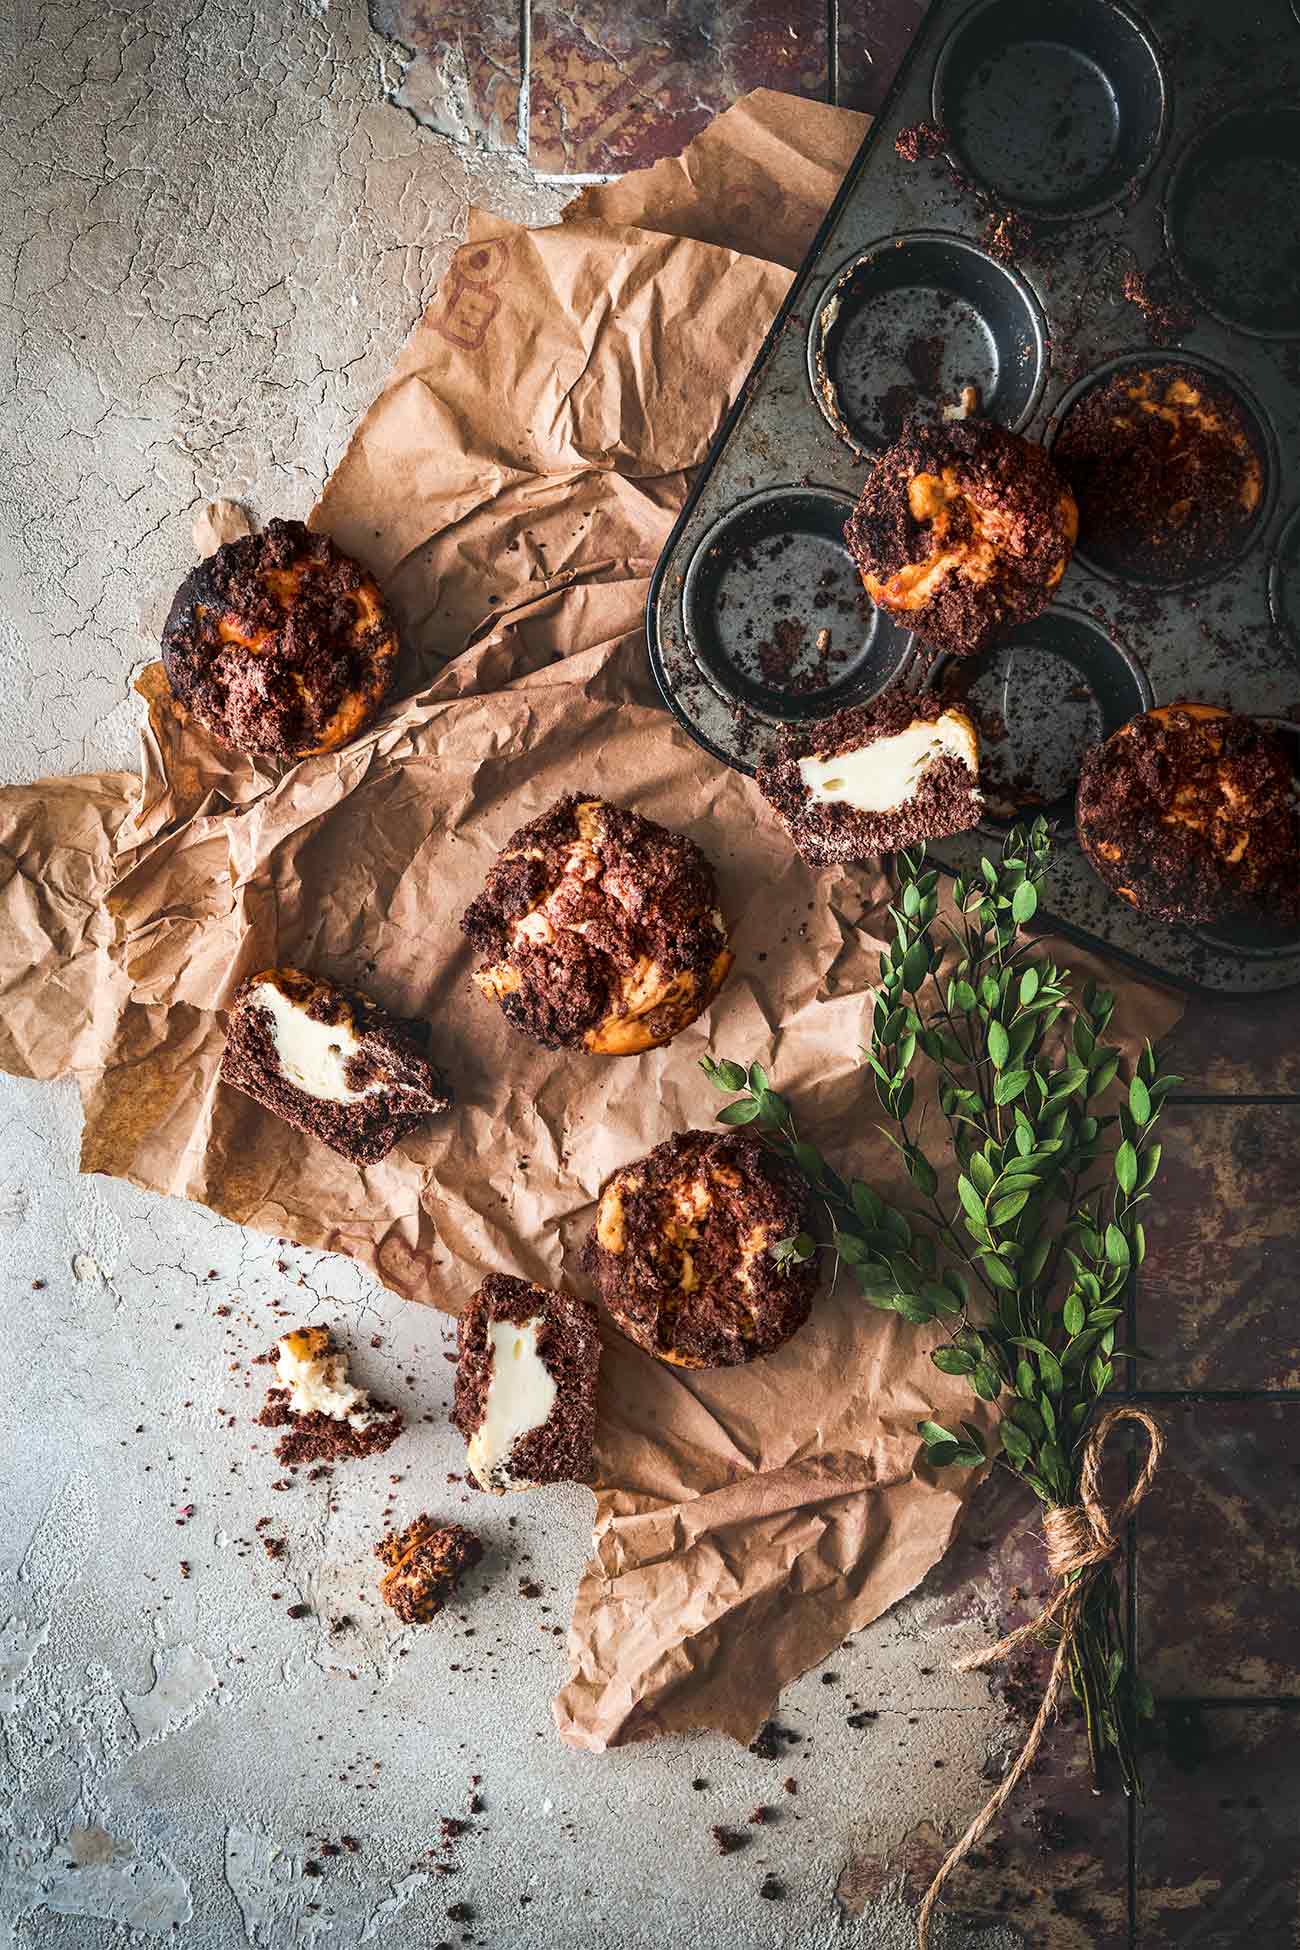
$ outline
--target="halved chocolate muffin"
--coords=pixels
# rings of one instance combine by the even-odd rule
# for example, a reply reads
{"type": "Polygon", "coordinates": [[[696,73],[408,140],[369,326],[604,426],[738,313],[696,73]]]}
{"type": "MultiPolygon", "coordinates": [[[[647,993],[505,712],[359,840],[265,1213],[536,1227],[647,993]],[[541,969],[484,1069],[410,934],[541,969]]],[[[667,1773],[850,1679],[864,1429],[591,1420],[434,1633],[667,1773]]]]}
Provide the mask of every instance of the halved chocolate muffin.
{"type": "Polygon", "coordinates": [[[780,1267],[771,1248],[805,1230],[812,1198],[804,1182],[748,1132],[691,1131],[670,1137],[638,1162],[616,1173],[603,1188],[583,1261],[617,1327],[660,1360],[692,1368],[713,1368],[747,1362],[779,1349],[807,1320],[818,1278],[815,1259],[780,1267]]]}
{"type": "Polygon", "coordinates": [[[368,998],[295,968],[284,967],[253,974],[239,988],[229,1020],[220,1076],[290,1124],[358,1164],[375,1163],[428,1117],[451,1106],[451,1091],[416,1039],[419,1027],[393,1017],[368,998]]]}
{"type": "Polygon", "coordinates": [[[588,795],[570,794],[513,834],[460,925],[484,961],[472,978],[484,997],[497,1001],[509,1022],[547,1049],[572,1048],[613,1055],[635,1054],[665,1043],[697,1018],[717,993],[732,964],[712,866],[694,842],[639,815],[588,795]]]}
{"type": "Polygon", "coordinates": [[[591,1473],[601,1346],[597,1310],[587,1301],[507,1275],[491,1274],[484,1281],[459,1321],[459,1354],[452,1420],[467,1440],[469,1477],[479,1488],[496,1493],[564,1480],[588,1481],[591,1473]]]}
{"type": "Polygon", "coordinates": [[[935,696],[895,692],[866,705],[850,707],[823,721],[785,726],[776,747],[761,763],[755,780],[804,859],[814,865],[852,862],[891,853],[929,839],[964,831],[978,823],[983,803],[979,787],[977,735],[968,712],[935,696]]]}
{"type": "Polygon", "coordinates": [[[312,532],[300,521],[276,518],[263,531],[227,542],[189,572],[177,593],[163,630],[161,655],[174,696],[221,742],[243,752],[297,757],[336,749],[357,735],[377,714],[389,689],[398,653],[396,630],[375,580],[326,536],[312,532]]]}
{"type": "Polygon", "coordinates": [[[1300,801],[1293,763],[1282,739],[1267,725],[1202,703],[1181,703],[1156,708],[1135,718],[1085,755],[1078,783],[1077,830],[1085,854],[1110,889],[1136,909],[1166,921],[1195,925],[1226,921],[1275,922],[1286,927],[1300,921],[1300,801]]]}
{"type": "Polygon", "coordinates": [[[938,426],[914,417],[905,424],[899,439],[876,459],[844,532],[871,598],[934,648],[962,656],[976,653],[1046,608],[1069,563],[1079,522],[1072,493],[1042,448],[990,421],[972,418],[938,426]]]}

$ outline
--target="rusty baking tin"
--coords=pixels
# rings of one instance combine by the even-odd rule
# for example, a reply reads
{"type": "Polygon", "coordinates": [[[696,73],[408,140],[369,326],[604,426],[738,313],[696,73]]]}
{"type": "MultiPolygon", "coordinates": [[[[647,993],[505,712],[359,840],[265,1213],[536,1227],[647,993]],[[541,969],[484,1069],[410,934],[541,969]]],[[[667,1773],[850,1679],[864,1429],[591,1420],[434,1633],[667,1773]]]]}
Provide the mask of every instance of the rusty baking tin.
{"type": "Polygon", "coordinates": [[[1155,0],[1142,10],[1110,0],[935,0],[710,454],[656,569],[647,610],[651,660],[665,700],[696,739],[727,764],[752,772],[781,725],[895,685],[980,684],[1010,702],[1006,740],[984,740],[996,790],[985,831],[935,844],[933,854],[952,869],[971,866],[1003,815],[1045,807],[1059,831],[1045,905],[1067,931],[1183,986],[1247,995],[1300,983],[1300,942],[1191,931],[1132,914],[1095,877],[1072,836],[1072,771],[1081,745],[1151,703],[1196,698],[1293,724],[1300,716],[1300,43],[1292,0],[1228,7],[1219,0],[1155,0]],[[1257,433],[1267,490],[1233,561],[1175,587],[1110,572],[1077,551],[1051,609],[960,677],[857,596],[835,524],[859,492],[872,455],[913,407],[954,407],[970,384],[991,416],[1048,445],[1073,401],[1115,366],[1132,360],[1199,364],[1232,389],[1257,433]],[[898,131],[937,121],[945,126],[936,159],[908,164],[894,150],[898,131]],[[1170,309],[1158,344],[1124,288],[1133,273],[1170,309]],[[838,628],[817,649],[830,601],[838,628]]]}

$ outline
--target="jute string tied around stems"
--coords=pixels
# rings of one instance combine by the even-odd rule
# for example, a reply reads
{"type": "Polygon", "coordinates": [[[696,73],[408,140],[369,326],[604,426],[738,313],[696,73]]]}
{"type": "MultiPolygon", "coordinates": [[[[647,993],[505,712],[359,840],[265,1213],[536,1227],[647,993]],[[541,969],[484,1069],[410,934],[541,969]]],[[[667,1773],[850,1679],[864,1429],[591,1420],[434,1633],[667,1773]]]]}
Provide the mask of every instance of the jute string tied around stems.
{"type": "Polygon", "coordinates": [[[1055,1590],[1039,1615],[987,1648],[959,1660],[956,1671],[971,1671],[1005,1659],[1021,1644],[1056,1626],[1057,1644],[1042,1702],[1016,1759],[995,1791],[945,1858],[927,1892],[919,1912],[917,1930],[918,1950],[927,1950],[932,1915],[944,1885],[958,1865],[983,1838],[1036,1757],[1046,1729],[1057,1708],[1081,1619],[1094,1578],[1120,1548],[1124,1524],[1150,1489],[1163,1451],[1163,1433],[1154,1418],[1144,1409],[1126,1403],[1108,1410],[1090,1431],[1081,1457],[1079,1503],[1046,1509],[1043,1519],[1050,1571],[1056,1582],[1055,1590]],[[1112,1513],[1101,1502],[1099,1483],[1102,1454],[1110,1431],[1121,1421],[1132,1421],[1143,1427],[1149,1443],[1146,1459],[1128,1494],[1112,1513]]]}

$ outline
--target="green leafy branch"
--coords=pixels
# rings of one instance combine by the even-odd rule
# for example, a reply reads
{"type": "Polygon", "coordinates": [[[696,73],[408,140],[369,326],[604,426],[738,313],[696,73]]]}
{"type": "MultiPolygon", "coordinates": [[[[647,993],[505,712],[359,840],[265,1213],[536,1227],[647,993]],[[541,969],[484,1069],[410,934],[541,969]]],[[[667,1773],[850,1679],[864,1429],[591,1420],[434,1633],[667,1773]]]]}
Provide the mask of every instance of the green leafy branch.
{"type": "MultiPolygon", "coordinates": [[[[749,1125],[807,1179],[826,1223],[824,1240],[803,1233],[772,1248],[782,1267],[805,1261],[825,1245],[872,1305],[944,1331],[930,1359],[1003,1413],[992,1443],[969,1421],[956,1432],[929,1418],[918,1425],[932,1466],[979,1465],[993,1457],[1021,1477],[1046,1506],[1075,1501],[1078,1452],[1092,1412],[1114,1381],[1116,1363],[1141,1352],[1120,1342],[1128,1280],[1146,1252],[1141,1212],[1159,1168],[1162,1148],[1153,1138],[1164,1099],[1180,1079],[1163,1072],[1149,1043],[1118,1091],[1121,1052],[1106,1041],[1115,997],[1091,982],[1075,995],[1067,972],[1036,954],[1019,929],[1033,918],[1052,849],[1046,823],[1011,831],[999,857],[954,880],[950,912],[941,912],[938,872],[920,855],[900,855],[892,943],[881,955],[870,1050],[864,1051],[886,1137],[899,1153],[914,1198],[893,1204],[862,1179],[845,1178],[800,1131],[791,1108],[760,1066],[703,1059],[710,1081],[735,1099],[718,1114],[725,1125],[749,1125]],[[949,1155],[942,1175],[916,1111],[916,1069],[921,1058],[933,1067],[949,1155]]],[[[1095,1773],[1104,1747],[1119,1754],[1126,1786],[1138,1784],[1130,1719],[1148,1703],[1141,1687],[1126,1675],[1113,1577],[1097,1580],[1071,1678],[1087,1717],[1095,1773]]]]}

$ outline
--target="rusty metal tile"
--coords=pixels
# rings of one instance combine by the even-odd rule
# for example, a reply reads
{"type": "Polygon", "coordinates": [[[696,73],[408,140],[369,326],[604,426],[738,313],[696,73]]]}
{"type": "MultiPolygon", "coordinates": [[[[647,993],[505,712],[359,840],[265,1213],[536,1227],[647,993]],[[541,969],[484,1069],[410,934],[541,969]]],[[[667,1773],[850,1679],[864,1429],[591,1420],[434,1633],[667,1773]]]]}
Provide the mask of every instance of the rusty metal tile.
{"type": "Polygon", "coordinates": [[[1167,1045],[1169,1067],[1186,1079],[1182,1088],[1193,1093],[1279,1094],[1300,1093],[1300,991],[1284,991],[1271,996],[1257,998],[1191,998],[1167,1045]]]}
{"type": "Polygon", "coordinates": [[[394,43],[396,68],[390,97],[432,129],[451,139],[499,150],[514,150],[519,142],[524,0],[370,0],[371,26],[394,43]]]}
{"type": "Polygon", "coordinates": [[[1164,1148],[1161,1170],[1146,1216],[1148,1254],[1139,1285],[1139,1339],[1155,1358],[1139,1367],[1139,1385],[1156,1388],[1300,1388],[1300,1315],[1296,1307],[1296,1269],[1300,1235],[1300,1106],[1173,1106],[1167,1111],[1160,1134],[1164,1148]]]}
{"type": "Polygon", "coordinates": [[[917,27],[927,10],[928,0],[841,0],[838,13],[836,100],[843,106],[873,113],[880,107],[917,27]]]}
{"type": "Polygon", "coordinates": [[[1296,1523],[1297,1490],[1300,1486],[1300,1401],[1285,1403],[1197,1403],[1168,1405],[1160,1410],[1168,1438],[1167,1455],[1156,1484],[1141,1511],[1138,1551],[1138,1620],[1143,1671],[1159,1698],[1300,1695],[1300,1535],[1296,1523]]]}
{"type": "Polygon", "coordinates": [[[826,97],[829,83],[826,13],[822,0],[796,0],[782,7],[773,0],[671,0],[668,5],[649,6],[638,0],[594,0],[579,10],[548,0],[532,0],[529,155],[537,170],[565,175],[604,174],[644,166],[678,150],[739,95],[759,85],[805,96],[826,97]]]}

